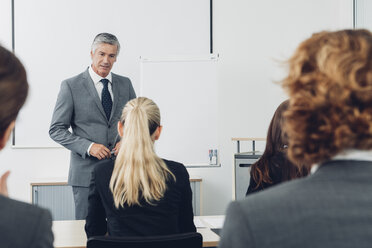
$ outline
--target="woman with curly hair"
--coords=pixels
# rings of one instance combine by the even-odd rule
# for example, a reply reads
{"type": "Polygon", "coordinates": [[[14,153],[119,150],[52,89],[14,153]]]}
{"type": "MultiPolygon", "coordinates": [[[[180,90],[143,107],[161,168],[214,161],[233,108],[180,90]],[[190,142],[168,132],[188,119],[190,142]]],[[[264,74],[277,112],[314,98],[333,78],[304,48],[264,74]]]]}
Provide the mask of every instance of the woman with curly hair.
{"type": "Polygon", "coordinates": [[[288,143],[286,135],[282,132],[284,121],[283,113],[287,110],[289,103],[288,99],[279,105],[270,123],[267,135],[265,151],[258,161],[251,166],[250,177],[250,183],[246,195],[268,188],[279,183],[307,175],[308,171],[304,168],[301,170],[288,159],[286,154],[287,152],[288,143]]]}
{"type": "Polygon", "coordinates": [[[311,167],[311,175],[276,186],[257,194],[253,194],[242,201],[230,203],[221,237],[220,248],[262,247],[372,247],[372,157],[371,153],[372,147],[372,33],[367,30],[344,30],[335,32],[319,32],[302,42],[289,62],[289,73],[283,84],[289,95],[289,108],[284,114],[285,118],[284,130],[288,138],[288,157],[295,164],[301,168],[311,167]]]}

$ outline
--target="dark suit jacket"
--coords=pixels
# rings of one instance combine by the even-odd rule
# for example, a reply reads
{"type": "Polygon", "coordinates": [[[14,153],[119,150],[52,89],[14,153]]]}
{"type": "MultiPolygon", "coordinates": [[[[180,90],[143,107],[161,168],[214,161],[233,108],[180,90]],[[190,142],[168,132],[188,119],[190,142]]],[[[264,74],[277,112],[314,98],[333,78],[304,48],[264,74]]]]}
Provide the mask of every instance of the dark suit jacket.
{"type": "Polygon", "coordinates": [[[244,200],[231,203],[228,209],[224,226],[221,235],[220,248],[277,247],[275,248],[308,247],[372,247],[372,162],[366,161],[327,161],[313,174],[305,178],[295,180],[272,187],[261,192],[250,195],[244,200]]]}
{"type": "Polygon", "coordinates": [[[116,141],[118,141],[117,124],[120,118],[124,105],[130,100],[136,97],[133,87],[129,78],[112,73],[112,78],[113,104],[110,118],[108,121],[106,116],[96,89],[87,69],[86,71],[72,78],[63,81],[61,87],[54,110],[49,133],[51,138],[55,141],[71,151],[70,167],[68,179],[69,185],[76,186],[88,187],[90,182],[90,177],[93,170],[94,166],[99,160],[92,156],[87,156],[87,149],[92,142],[102,144],[111,150],[115,147],[116,141]],[[68,130],[72,127],[72,133],[68,130]]]}
{"type": "Polygon", "coordinates": [[[8,198],[0,195],[0,248],[49,248],[53,247],[53,234],[51,229],[52,225],[52,219],[50,213],[46,210],[29,204],[14,200],[8,198]]]}
{"type": "Polygon", "coordinates": [[[142,200],[141,206],[134,206],[116,209],[114,205],[113,197],[109,188],[109,184],[114,166],[114,162],[108,162],[97,165],[93,173],[90,188],[88,214],[86,221],[85,229],[88,237],[92,236],[103,235],[107,232],[111,236],[142,236],[163,235],[197,231],[193,222],[192,197],[192,193],[189,180],[189,175],[184,165],[173,161],[163,160],[176,178],[176,182],[167,182],[168,188],[163,198],[155,205],[151,205],[142,200]]]}

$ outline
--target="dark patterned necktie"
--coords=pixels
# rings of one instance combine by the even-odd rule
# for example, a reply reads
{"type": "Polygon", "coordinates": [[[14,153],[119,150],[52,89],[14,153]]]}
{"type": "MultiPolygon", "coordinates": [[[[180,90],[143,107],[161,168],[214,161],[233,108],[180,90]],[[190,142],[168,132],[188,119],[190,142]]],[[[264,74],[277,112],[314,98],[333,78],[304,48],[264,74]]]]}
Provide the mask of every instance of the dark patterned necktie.
{"type": "Polygon", "coordinates": [[[103,88],[101,98],[102,105],[106,115],[108,121],[110,118],[110,116],[112,108],[112,99],[110,93],[108,89],[108,85],[109,81],[108,79],[101,79],[100,81],[102,82],[104,87],[103,88]]]}

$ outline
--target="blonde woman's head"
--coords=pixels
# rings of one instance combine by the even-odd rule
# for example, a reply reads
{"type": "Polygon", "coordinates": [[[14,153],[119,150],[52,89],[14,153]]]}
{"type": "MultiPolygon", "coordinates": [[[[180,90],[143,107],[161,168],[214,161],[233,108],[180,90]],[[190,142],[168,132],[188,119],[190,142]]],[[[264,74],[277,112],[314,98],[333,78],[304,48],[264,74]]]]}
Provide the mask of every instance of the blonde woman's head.
{"type": "Polygon", "coordinates": [[[147,122],[149,130],[149,134],[152,140],[154,141],[158,139],[160,135],[162,127],[160,123],[161,123],[160,111],[158,107],[151,99],[144,97],[139,97],[129,101],[125,106],[122,112],[120,120],[118,124],[118,131],[120,136],[123,137],[125,132],[123,131],[125,130],[128,132],[134,131],[138,131],[140,129],[140,125],[147,122]],[[139,117],[136,122],[134,126],[127,124],[132,123],[130,118],[135,118],[139,117]]]}

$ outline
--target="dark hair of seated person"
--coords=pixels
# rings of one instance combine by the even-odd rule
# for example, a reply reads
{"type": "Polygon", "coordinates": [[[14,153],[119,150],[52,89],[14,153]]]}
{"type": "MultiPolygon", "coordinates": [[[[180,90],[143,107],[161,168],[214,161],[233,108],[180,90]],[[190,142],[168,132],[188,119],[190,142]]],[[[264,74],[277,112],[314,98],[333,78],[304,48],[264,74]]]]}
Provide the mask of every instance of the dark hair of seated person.
{"type": "Polygon", "coordinates": [[[289,103],[288,99],[280,104],[275,112],[268,129],[265,151],[258,161],[251,166],[250,177],[250,183],[246,195],[259,191],[280,183],[284,181],[288,181],[292,179],[301,177],[307,175],[308,171],[303,166],[301,170],[295,165],[289,161],[286,154],[288,145],[286,136],[283,132],[284,115],[282,114],[287,110],[289,103]]]}

